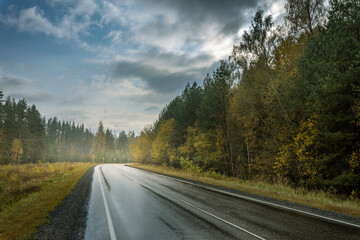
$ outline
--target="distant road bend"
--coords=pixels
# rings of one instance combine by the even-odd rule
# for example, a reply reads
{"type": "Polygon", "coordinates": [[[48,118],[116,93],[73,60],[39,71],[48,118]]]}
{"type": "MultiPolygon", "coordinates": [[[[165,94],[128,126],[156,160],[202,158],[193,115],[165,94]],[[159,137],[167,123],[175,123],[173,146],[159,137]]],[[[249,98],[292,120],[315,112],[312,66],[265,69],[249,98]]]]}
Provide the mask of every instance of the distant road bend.
{"type": "Polygon", "coordinates": [[[94,173],[89,204],[87,226],[85,232],[85,239],[223,239],[360,239],[360,224],[356,222],[322,215],[312,212],[305,213],[300,210],[294,210],[287,206],[280,206],[276,203],[269,203],[262,200],[243,197],[235,193],[199,185],[165,176],[117,164],[96,166],[94,173]]]}

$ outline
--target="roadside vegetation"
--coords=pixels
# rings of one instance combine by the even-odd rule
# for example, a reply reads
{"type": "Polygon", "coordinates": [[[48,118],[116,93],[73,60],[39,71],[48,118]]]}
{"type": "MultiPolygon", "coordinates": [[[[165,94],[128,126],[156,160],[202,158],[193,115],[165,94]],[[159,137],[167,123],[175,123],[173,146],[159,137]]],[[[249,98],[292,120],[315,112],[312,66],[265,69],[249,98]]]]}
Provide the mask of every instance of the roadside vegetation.
{"type": "Polygon", "coordinates": [[[323,0],[309,1],[287,0],[285,7],[285,24],[275,27],[271,16],[266,16],[263,10],[258,9],[251,22],[250,28],[243,33],[240,43],[235,45],[232,53],[227,60],[223,60],[212,74],[206,76],[201,87],[195,83],[187,85],[180,96],[175,97],[162,111],[156,121],[151,125],[144,128],[140,135],[130,142],[130,150],[136,162],[185,170],[194,169],[200,173],[208,172],[238,179],[241,185],[257,183],[270,187],[282,183],[280,187],[288,188],[288,192],[300,191],[308,194],[319,193],[318,197],[336,195],[340,200],[353,201],[355,207],[360,197],[360,22],[360,0],[330,0],[327,8],[323,0]]]}
{"type": "Polygon", "coordinates": [[[28,239],[31,234],[35,232],[36,227],[46,223],[48,215],[56,206],[60,204],[62,200],[71,190],[87,170],[95,164],[87,163],[38,163],[36,164],[8,165],[0,165],[0,239],[6,240],[23,239],[28,239]]]}
{"type": "Polygon", "coordinates": [[[171,176],[173,176],[222,187],[247,192],[253,194],[301,204],[325,210],[332,211],[357,217],[360,217],[360,201],[357,199],[351,199],[342,197],[331,193],[318,190],[311,190],[301,187],[293,188],[285,181],[280,181],[276,183],[271,183],[264,181],[254,179],[252,180],[246,180],[233,177],[229,177],[213,172],[208,172],[198,171],[198,169],[185,169],[187,170],[163,166],[144,164],[130,164],[131,167],[138,168],[171,176]]]}

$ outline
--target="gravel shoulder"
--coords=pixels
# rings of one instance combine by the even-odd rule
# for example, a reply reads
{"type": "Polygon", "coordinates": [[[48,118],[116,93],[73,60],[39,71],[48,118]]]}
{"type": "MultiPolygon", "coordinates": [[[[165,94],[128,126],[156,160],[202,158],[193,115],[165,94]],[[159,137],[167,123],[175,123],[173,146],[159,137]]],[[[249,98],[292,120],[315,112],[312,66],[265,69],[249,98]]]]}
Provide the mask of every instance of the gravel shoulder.
{"type": "Polygon", "coordinates": [[[70,193],[65,197],[60,205],[55,208],[49,215],[48,223],[38,227],[36,233],[30,238],[34,240],[41,240],[50,239],[54,240],[73,239],[83,239],[85,231],[87,219],[88,204],[90,196],[93,176],[94,171],[94,167],[91,167],[78,182],[70,193]]]}

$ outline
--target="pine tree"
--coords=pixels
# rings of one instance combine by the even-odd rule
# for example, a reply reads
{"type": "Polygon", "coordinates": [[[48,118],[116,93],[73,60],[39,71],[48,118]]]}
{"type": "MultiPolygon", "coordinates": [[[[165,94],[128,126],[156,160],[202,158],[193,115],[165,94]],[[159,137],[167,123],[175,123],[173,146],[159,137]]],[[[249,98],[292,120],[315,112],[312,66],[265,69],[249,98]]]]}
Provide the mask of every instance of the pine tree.
{"type": "Polygon", "coordinates": [[[1,162],[2,164],[6,164],[11,162],[11,155],[10,157],[13,140],[16,138],[16,131],[15,112],[14,108],[16,103],[14,99],[13,101],[8,97],[5,102],[3,106],[3,122],[0,134],[0,152],[1,162]]]}

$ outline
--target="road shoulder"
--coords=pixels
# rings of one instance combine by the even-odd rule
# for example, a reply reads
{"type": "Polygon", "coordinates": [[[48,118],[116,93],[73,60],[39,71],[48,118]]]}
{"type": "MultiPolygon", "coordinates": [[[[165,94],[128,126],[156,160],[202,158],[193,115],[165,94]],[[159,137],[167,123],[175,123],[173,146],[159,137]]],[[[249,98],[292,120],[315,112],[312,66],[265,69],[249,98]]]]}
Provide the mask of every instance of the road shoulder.
{"type": "Polygon", "coordinates": [[[43,225],[39,227],[34,235],[30,238],[35,240],[49,239],[57,240],[68,239],[83,239],[85,231],[86,226],[88,203],[90,197],[93,175],[94,171],[94,167],[90,167],[87,171],[75,186],[73,190],[63,199],[62,203],[55,208],[55,210],[50,213],[48,223],[43,225]]]}

